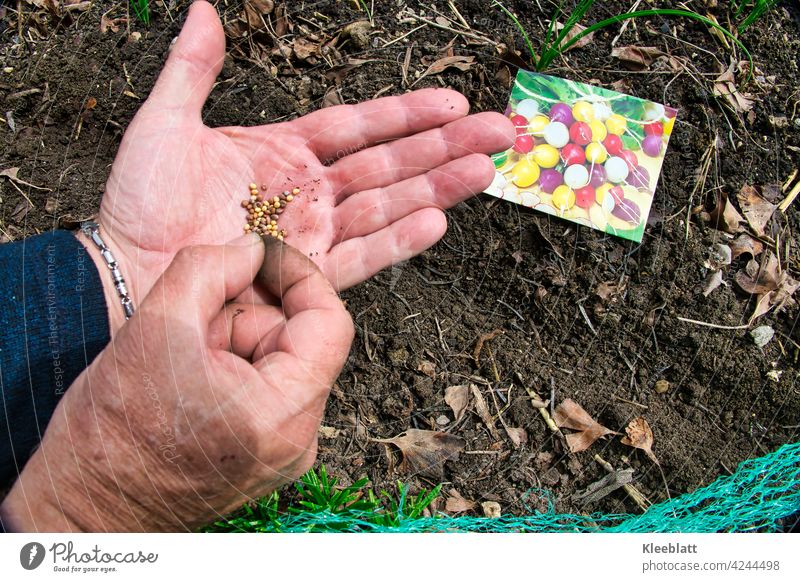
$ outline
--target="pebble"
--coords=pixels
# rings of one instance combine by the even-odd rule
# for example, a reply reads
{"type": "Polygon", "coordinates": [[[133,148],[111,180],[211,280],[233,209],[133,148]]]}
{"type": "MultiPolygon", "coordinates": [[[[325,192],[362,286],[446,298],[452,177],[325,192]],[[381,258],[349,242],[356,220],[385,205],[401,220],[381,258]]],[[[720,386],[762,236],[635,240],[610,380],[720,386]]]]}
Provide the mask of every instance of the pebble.
{"type": "Polygon", "coordinates": [[[654,389],[656,393],[661,394],[665,393],[669,390],[670,386],[670,382],[664,379],[659,379],[655,384],[654,389]]]}
{"type": "Polygon", "coordinates": [[[749,333],[754,343],[757,347],[762,348],[768,344],[773,338],[775,333],[773,328],[765,324],[754,329],[749,333]]]}
{"type": "Polygon", "coordinates": [[[445,426],[449,424],[450,423],[450,419],[445,415],[440,415],[436,420],[436,424],[440,426],[445,426]]]}

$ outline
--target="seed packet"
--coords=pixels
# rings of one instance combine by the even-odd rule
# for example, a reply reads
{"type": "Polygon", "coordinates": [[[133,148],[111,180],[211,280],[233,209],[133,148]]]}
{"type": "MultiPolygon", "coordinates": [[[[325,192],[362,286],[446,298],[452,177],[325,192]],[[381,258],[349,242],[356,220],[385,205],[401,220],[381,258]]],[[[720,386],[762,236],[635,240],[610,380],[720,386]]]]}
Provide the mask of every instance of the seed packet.
{"type": "Polygon", "coordinates": [[[496,172],[494,181],[487,190],[488,194],[617,236],[637,242],[641,241],[669,139],[675,122],[676,110],[657,103],[598,87],[519,69],[506,113],[517,128],[516,142],[511,149],[493,156],[496,172]]]}

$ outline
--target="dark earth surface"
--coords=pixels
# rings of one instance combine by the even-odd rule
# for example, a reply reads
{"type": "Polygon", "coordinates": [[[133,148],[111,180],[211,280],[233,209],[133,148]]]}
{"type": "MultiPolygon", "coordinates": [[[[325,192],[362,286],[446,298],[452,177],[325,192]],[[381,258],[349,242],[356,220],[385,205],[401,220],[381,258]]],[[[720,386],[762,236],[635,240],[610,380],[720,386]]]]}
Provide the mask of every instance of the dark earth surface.
{"type": "MultiPolygon", "coordinates": [[[[606,474],[592,458],[596,452],[618,468],[633,467],[636,486],[654,503],[667,498],[661,474],[649,459],[612,436],[571,457],[528,399],[526,387],[557,404],[571,397],[601,424],[621,433],[634,417],[643,416],[654,430],[654,447],[672,496],[691,491],[735,470],[738,463],[797,440],[800,417],[797,306],[761,316],[756,325],[772,325],[777,335],[763,349],[756,346],[746,329],[719,329],[681,321],[681,317],[728,327],[747,323],[756,301],[732,283],[749,258],[743,255],[724,268],[725,284],[706,297],[701,293],[712,246],[731,237],[704,223],[697,211],[723,193],[734,201],[741,186],[783,184],[798,164],[800,141],[799,32],[796,4],[784,3],[741,35],[756,63],[755,79],[736,73],[736,85],[755,100],[751,112],[738,112],[712,94],[714,79],[741,58],[695,21],[652,18],[629,25],[614,46],[654,46],[683,64],[676,71],[666,57],[635,71],[610,56],[619,25],[595,34],[592,42],[555,60],[548,73],[621,90],[680,110],[644,240],[635,244],[481,195],[448,212],[450,229],[443,241],[416,259],[386,271],[343,295],[358,327],[352,353],[329,402],[320,443],[320,460],[345,483],[367,475],[377,489],[402,479],[415,488],[437,484],[428,477],[406,473],[396,449],[372,439],[394,437],[409,428],[450,431],[466,440],[466,452],[444,466],[445,490],[455,489],[468,500],[499,502],[505,514],[545,509],[545,490],[559,511],[640,512],[621,489],[593,504],[575,504],[570,497],[606,474]],[[459,424],[443,398],[447,386],[471,383],[479,388],[496,422],[494,435],[472,406],[459,424]],[[704,152],[716,142],[705,186],[693,193],[704,152]],[[478,363],[472,356],[479,337],[495,330],[504,332],[486,342],[478,363]],[[516,447],[502,426],[524,429],[527,441],[516,447]],[[665,393],[654,390],[658,380],[670,382],[665,393]]],[[[447,3],[375,2],[373,26],[362,35],[341,33],[345,26],[367,17],[353,2],[288,3],[277,7],[247,35],[240,2],[218,3],[228,35],[228,59],[203,115],[208,125],[251,125],[289,119],[331,103],[349,103],[428,86],[449,86],[466,94],[475,110],[504,110],[513,76],[526,55],[524,40],[508,19],[488,1],[467,0],[454,3],[469,28],[467,37],[428,23],[466,31],[447,3]],[[469,70],[417,77],[448,51],[476,57],[469,70]],[[300,59],[303,42],[329,47],[300,59]]],[[[100,3],[54,16],[26,1],[20,28],[14,2],[7,3],[0,25],[1,170],[19,166],[19,178],[48,190],[20,186],[34,205],[30,208],[9,179],[0,179],[0,238],[12,241],[96,212],[121,135],[154,81],[185,14],[186,2],[151,3],[152,24],[137,21],[117,22],[103,33],[100,18],[125,18],[125,4],[100,3]]],[[[781,267],[798,279],[798,202],[772,219],[770,239],[779,236],[781,267]]],[[[508,2],[537,45],[553,10],[551,3],[508,2]]],[[[629,3],[602,2],[589,13],[585,24],[631,9],[629,3]]],[[[713,9],[698,1],[685,4],[724,23],[730,16],[725,2],[713,9]]]]}

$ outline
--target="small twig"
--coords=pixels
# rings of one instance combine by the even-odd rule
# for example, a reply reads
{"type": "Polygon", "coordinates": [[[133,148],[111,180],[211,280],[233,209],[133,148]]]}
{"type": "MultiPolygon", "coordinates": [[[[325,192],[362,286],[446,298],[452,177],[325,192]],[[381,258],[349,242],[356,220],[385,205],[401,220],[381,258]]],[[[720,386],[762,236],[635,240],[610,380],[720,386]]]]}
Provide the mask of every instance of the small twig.
{"type": "Polygon", "coordinates": [[[409,36],[415,32],[428,25],[427,24],[423,24],[392,40],[385,43],[382,48],[385,48],[400,41],[409,36]]]}
{"type": "Polygon", "coordinates": [[[464,27],[470,30],[472,29],[467,22],[451,0],[448,0],[448,4],[451,10],[453,11],[457,18],[464,27]]]}
{"type": "Polygon", "coordinates": [[[544,420],[550,431],[561,436],[564,440],[565,438],[563,434],[558,427],[548,411],[546,406],[539,406],[539,404],[543,402],[540,396],[532,389],[526,386],[525,389],[529,396],[533,407],[537,409],[544,420]]]}
{"type": "MultiPolygon", "coordinates": [[[[633,484],[630,483],[623,485],[623,488],[628,495],[639,507],[644,512],[646,512],[648,508],[652,504],[643,493],[641,493],[633,484]]],[[[609,462],[602,458],[599,454],[594,454],[594,460],[604,468],[608,473],[615,473],[615,468],[609,462]]]]}
{"type": "Polygon", "coordinates": [[[578,304],[579,310],[587,324],[590,329],[594,335],[597,335],[597,332],[594,327],[585,309],[582,304],[578,304]]]}
{"type": "Polygon", "coordinates": [[[649,408],[648,406],[640,403],[623,398],[615,394],[612,394],[612,397],[619,401],[635,406],[639,407],[645,410],[649,408]]]}
{"type": "Polygon", "coordinates": [[[786,192],[794,181],[798,174],[799,170],[795,168],[784,183],[781,188],[781,192],[786,192]]]}
{"type": "Polygon", "coordinates": [[[683,322],[689,323],[693,324],[717,329],[730,330],[735,330],[746,329],[751,326],[749,324],[745,324],[736,326],[732,326],[722,325],[706,322],[691,319],[678,316],[677,319],[683,322]]]}
{"type": "Polygon", "coordinates": [[[785,213],[788,208],[800,193],[800,181],[795,185],[787,195],[785,199],[781,202],[778,208],[785,213]]]}
{"type": "Polygon", "coordinates": [[[467,37],[479,42],[491,45],[497,44],[489,39],[469,32],[458,30],[448,26],[439,24],[416,15],[411,15],[413,18],[430,26],[467,37]]]}

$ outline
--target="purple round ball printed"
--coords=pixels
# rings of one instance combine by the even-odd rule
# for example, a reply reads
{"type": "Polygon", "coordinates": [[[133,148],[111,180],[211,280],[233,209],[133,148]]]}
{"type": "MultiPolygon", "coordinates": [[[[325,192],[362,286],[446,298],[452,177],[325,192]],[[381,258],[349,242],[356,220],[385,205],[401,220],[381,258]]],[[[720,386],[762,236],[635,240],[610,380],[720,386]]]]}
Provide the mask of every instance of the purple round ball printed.
{"type": "Polygon", "coordinates": [[[571,126],[574,121],[571,108],[566,103],[557,103],[550,108],[549,115],[550,121],[563,123],[567,127],[571,126]]]}
{"type": "Polygon", "coordinates": [[[647,169],[640,165],[634,171],[630,172],[625,181],[630,185],[637,188],[649,188],[650,176],[647,169]]]}
{"type": "Polygon", "coordinates": [[[605,170],[603,166],[598,164],[594,164],[590,169],[590,185],[595,188],[599,187],[608,181],[605,170]]]}
{"type": "Polygon", "coordinates": [[[657,135],[649,135],[644,138],[642,145],[642,151],[647,155],[651,157],[656,157],[660,155],[661,151],[662,144],[662,140],[661,136],[657,135]]]}
{"type": "Polygon", "coordinates": [[[620,219],[633,224],[638,224],[640,220],[640,210],[637,204],[628,199],[624,199],[620,203],[616,205],[612,211],[612,215],[620,219]]]}
{"type": "Polygon", "coordinates": [[[553,169],[545,169],[540,172],[539,183],[542,190],[551,195],[555,189],[563,183],[563,176],[561,172],[553,169]]]}

